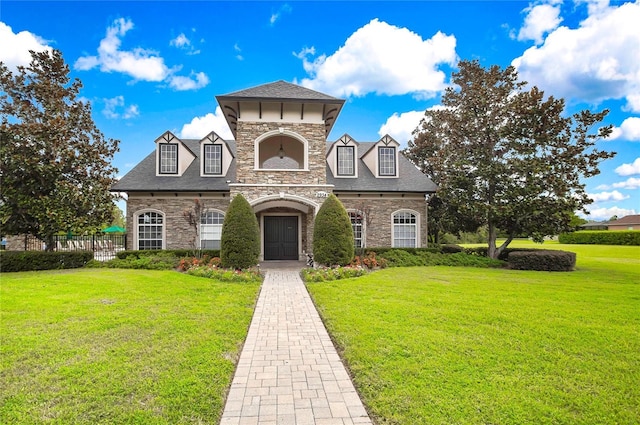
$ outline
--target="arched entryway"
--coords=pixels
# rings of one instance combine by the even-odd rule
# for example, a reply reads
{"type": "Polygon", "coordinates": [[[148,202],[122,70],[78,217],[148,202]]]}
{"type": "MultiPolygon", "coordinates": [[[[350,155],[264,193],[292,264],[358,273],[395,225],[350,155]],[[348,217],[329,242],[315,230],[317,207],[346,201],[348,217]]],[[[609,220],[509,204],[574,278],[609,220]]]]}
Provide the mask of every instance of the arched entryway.
{"type": "Polygon", "coordinates": [[[263,198],[250,202],[259,221],[261,236],[261,260],[267,261],[272,260],[305,260],[305,252],[310,252],[312,244],[313,222],[319,204],[302,197],[282,194],[263,198]]]}

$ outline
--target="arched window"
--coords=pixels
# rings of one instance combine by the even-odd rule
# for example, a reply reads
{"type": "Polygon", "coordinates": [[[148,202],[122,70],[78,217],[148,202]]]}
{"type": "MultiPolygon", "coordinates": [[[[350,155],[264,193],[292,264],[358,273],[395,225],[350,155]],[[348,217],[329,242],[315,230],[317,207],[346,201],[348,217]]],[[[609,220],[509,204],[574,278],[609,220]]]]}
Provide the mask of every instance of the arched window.
{"type": "Polygon", "coordinates": [[[137,250],[156,250],[163,249],[164,245],[164,216],[162,213],[153,211],[145,211],[147,212],[142,212],[137,215],[136,223],[137,227],[136,231],[137,241],[137,250]]]}
{"type": "Polygon", "coordinates": [[[209,211],[201,213],[200,228],[200,247],[203,249],[220,249],[220,245],[223,221],[224,221],[224,214],[218,211],[209,211]]]}
{"type": "Polygon", "coordinates": [[[400,248],[407,247],[418,247],[418,216],[414,211],[396,211],[392,217],[393,235],[392,246],[400,248]]]}
{"type": "Polygon", "coordinates": [[[356,249],[361,248],[365,246],[364,242],[364,221],[362,213],[357,211],[348,211],[353,231],[354,241],[354,246],[356,249]]]}

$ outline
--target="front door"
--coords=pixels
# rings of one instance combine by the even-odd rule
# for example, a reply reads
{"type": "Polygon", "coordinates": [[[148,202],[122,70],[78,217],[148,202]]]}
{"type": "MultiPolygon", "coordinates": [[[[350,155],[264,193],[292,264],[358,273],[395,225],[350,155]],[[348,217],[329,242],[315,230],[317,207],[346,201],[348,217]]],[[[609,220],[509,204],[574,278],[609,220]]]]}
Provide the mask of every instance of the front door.
{"type": "Polygon", "coordinates": [[[264,216],[264,260],[298,260],[298,216],[264,216]]]}

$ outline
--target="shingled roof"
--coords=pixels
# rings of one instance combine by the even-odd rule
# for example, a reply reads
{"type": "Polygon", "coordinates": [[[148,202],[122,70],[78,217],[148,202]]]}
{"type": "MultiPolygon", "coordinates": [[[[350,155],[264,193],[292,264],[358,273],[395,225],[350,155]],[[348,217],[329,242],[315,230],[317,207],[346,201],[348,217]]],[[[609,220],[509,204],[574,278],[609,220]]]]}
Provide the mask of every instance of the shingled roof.
{"type": "Polygon", "coordinates": [[[219,102],[221,99],[226,100],[243,100],[252,99],[268,101],[296,101],[330,103],[338,103],[343,104],[344,100],[294,84],[281,80],[274,82],[265,84],[242,90],[224,95],[216,96],[219,102]]]}
{"type": "Polygon", "coordinates": [[[398,164],[398,178],[376,178],[362,160],[362,157],[371,149],[375,146],[376,142],[360,142],[358,145],[358,152],[359,160],[357,161],[358,171],[358,178],[335,178],[327,165],[327,184],[334,184],[333,192],[397,192],[432,193],[437,190],[437,186],[423,173],[417,168],[403,155],[399,153],[398,164]]]}
{"type": "Polygon", "coordinates": [[[341,110],[345,100],[297,85],[280,80],[275,82],[265,84],[224,95],[216,96],[225,118],[235,138],[236,137],[237,123],[242,113],[243,103],[281,103],[281,111],[284,104],[298,104],[303,112],[305,104],[323,104],[322,118],[325,123],[325,131],[328,136],[341,110]]]}
{"type": "MultiPolygon", "coordinates": [[[[202,177],[200,173],[200,162],[197,157],[180,177],[170,176],[156,176],[156,154],[154,150],[116,183],[111,190],[115,192],[201,192],[205,191],[220,192],[229,192],[229,185],[228,181],[236,181],[236,163],[235,158],[231,163],[226,176],[214,177],[210,176],[202,177]]],[[[200,141],[191,139],[181,139],[185,146],[197,155],[200,141]]],[[[235,141],[226,141],[232,152],[235,156],[235,141]]]]}

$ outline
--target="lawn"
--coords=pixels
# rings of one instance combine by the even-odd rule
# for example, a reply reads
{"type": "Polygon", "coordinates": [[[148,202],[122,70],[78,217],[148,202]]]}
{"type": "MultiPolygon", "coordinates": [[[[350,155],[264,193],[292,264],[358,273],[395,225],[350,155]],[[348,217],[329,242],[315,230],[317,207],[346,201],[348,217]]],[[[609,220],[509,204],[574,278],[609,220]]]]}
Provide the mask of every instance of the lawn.
{"type": "MultiPolygon", "coordinates": [[[[386,269],[364,277],[332,282],[307,284],[329,330],[351,371],[358,389],[372,416],[381,424],[640,424],[640,247],[544,244],[545,248],[563,249],[578,252],[577,271],[560,273],[463,268],[429,267],[386,269]]],[[[521,246],[532,246],[526,242],[517,242],[521,246]]]]}
{"type": "Polygon", "coordinates": [[[52,272],[7,273],[1,275],[0,423],[33,424],[43,423],[66,424],[92,424],[137,423],[142,424],[217,423],[222,413],[224,399],[249,325],[258,291],[259,284],[222,283],[169,271],[93,269],[52,272]]]}

